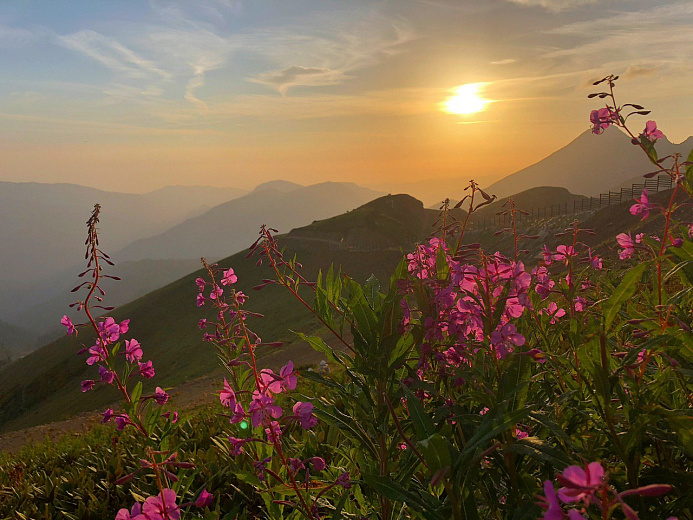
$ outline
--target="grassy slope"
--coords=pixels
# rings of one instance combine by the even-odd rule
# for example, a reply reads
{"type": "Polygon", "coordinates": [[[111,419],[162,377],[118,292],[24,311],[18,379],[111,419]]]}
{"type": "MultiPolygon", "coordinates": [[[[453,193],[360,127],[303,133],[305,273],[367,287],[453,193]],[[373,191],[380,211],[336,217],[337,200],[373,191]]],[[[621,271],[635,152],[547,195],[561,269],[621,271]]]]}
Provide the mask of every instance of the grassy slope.
{"type": "MultiPolygon", "coordinates": [[[[0,372],[0,432],[10,431],[65,418],[81,412],[105,406],[118,397],[111,387],[99,388],[85,394],[79,392],[79,381],[96,377],[95,369],[84,364],[85,357],[74,354],[84,344],[90,345],[93,341],[85,329],[78,338],[64,337],[17,361],[0,372]]],[[[207,309],[197,309],[194,302],[196,293],[194,279],[203,273],[198,271],[122,307],[112,314],[117,319],[131,318],[131,328],[128,337],[136,337],[144,345],[145,359],[152,358],[157,374],[149,386],[171,387],[217,370],[215,351],[210,345],[202,342],[197,323],[207,309]]],[[[243,252],[219,262],[223,266],[232,266],[239,275],[239,288],[251,296],[247,308],[263,313],[267,318],[255,321],[252,326],[264,340],[294,341],[284,347],[287,356],[310,348],[296,341],[289,329],[305,331],[317,330],[317,324],[308,311],[295,302],[287,292],[271,285],[258,293],[251,288],[270,274],[267,267],[256,267],[254,258],[246,259],[243,252]]],[[[384,280],[401,258],[401,252],[393,247],[372,251],[350,251],[331,249],[329,245],[329,233],[314,230],[307,241],[296,237],[286,241],[288,251],[297,253],[307,277],[313,278],[319,269],[326,269],[331,264],[340,265],[355,279],[363,281],[372,273],[384,280]]],[[[342,229],[348,234],[354,219],[367,222],[388,221],[382,232],[387,234],[388,243],[394,245],[398,238],[407,241],[412,236],[411,227],[413,222],[433,222],[435,214],[423,209],[422,204],[407,196],[399,204],[367,205],[348,214],[315,223],[316,228],[325,227],[332,231],[342,229]],[[367,212],[368,216],[361,219],[360,211],[367,212]]],[[[429,229],[424,225],[420,225],[421,239],[429,229]]],[[[377,232],[369,237],[377,238],[377,232]]]]}

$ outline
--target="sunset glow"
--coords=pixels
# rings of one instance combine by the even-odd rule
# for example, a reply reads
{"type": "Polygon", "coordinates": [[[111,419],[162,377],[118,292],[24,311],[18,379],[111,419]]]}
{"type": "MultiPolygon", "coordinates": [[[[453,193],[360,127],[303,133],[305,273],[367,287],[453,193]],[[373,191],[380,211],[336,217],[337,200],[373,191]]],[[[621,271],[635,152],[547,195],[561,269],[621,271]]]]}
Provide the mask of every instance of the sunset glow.
{"type": "Polygon", "coordinates": [[[481,83],[474,83],[460,86],[456,88],[455,94],[444,102],[444,109],[450,113],[463,115],[477,113],[483,111],[490,100],[482,98],[479,92],[483,84],[481,83]]]}

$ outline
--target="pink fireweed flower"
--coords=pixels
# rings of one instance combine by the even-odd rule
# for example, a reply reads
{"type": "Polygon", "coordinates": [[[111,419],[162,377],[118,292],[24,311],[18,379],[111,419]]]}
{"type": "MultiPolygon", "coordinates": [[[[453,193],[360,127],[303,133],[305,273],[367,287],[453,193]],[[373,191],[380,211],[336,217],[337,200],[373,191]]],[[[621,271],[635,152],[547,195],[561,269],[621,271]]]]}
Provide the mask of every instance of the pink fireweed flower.
{"type": "Polygon", "coordinates": [[[565,503],[581,501],[588,505],[593,499],[595,494],[603,484],[605,471],[599,462],[591,462],[583,468],[575,465],[567,467],[562,474],[557,475],[558,481],[564,486],[558,490],[558,497],[565,503]]]}
{"type": "Polygon", "coordinates": [[[225,377],[224,382],[224,387],[220,394],[220,401],[222,405],[230,409],[232,414],[230,421],[232,423],[237,423],[242,421],[245,416],[244,410],[241,404],[237,400],[234,392],[225,377]]]}
{"type": "Polygon", "coordinates": [[[630,208],[630,213],[635,216],[638,215],[643,215],[641,220],[645,220],[649,215],[649,211],[654,208],[654,204],[649,202],[648,194],[646,189],[643,189],[640,199],[635,198],[637,204],[633,204],[630,208]]]}
{"type": "Polygon", "coordinates": [[[100,366],[99,369],[99,373],[101,378],[101,382],[108,384],[112,384],[115,378],[115,373],[104,366],[100,366]]]}
{"type": "Polygon", "coordinates": [[[261,461],[257,461],[253,462],[253,466],[254,466],[257,472],[257,475],[260,480],[264,480],[265,475],[265,471],[267,464],[271,462],[271,457],[267,457],[261,461]]]}
{"type": "Polygon", "coordinates": [[[293,407],[293,411],[296,416],[301,424],[302,428],[307,430],[312,428],[317,425],[317,418],[312,414],[314,407],[312,403],[304,402],[297,402],[293,407]]]}
{"type": "Polygon", "coordinates": [[[545,265],[549,265],[552,263],[553,259],[553,255],[549,248],[545,245],[544,246],[543,244],[542,251],[543,258],[545,265]]]}
{"type": "Polygon", "coordinates": [[[222,295],[224,290],[220,287],[215,285],[210,293],[209,297],[211,300],[215,300],[219,299],[222,295]]]}
{"type": "Polygon", "coordinates": [[[94,387],[95,381],[93,380],[85,380],[81,382],[81,392],[86,392],[90,390],[94,387]]]}
{"type": "Polygon", "coordinates": [[[508,323],[491,333],[491,344],[495,347],[497,354],[500,359],[504,359],[508,353],[513,352],[515,346],[521,346],[525,344],[525,339],[523,335],[517,333],[515,325],[508,323]]]}
{"type": "Polygon", "coordinates": [[[110,421],[114,415],[114,410],[110,408],[106,410],[102,413],[102,417],[103,417],[102,421],[104,424],[110,421]]]}
{"type": "Polygon", "coordinates": [[[550,316],[550,323],[555,324],[558,319],[566,315],[566,311],[562,308],[558,308],[557,304],[555,302],[551,302],[548,307],[541,310],[539,314],[545,314],[550,316]]]}
{"type": "Polygon", "coordinates": [[[609,108],[603,108],[591,111],[590,116],[590,120],[593,125],[592,133],[596,134],[602,134],[605,129],[618,120],[618,116],[609,108]]]}
{"type": "Polygon", "coordinates": [[[664,135],[662,131],[658,129],[655,121],[647,121],[645,128],[641,136],[646,138],[652,142],[654,142],[659,139],[664,138],[664,135]]]}
{"type": "Polygon", "coordinates": [[[116,429],[120,431],[124,430],[124,429],[128,424],[132,424],[128,415],[126,414],[122,414],[120,415],[116,415],[114,419],[114,420],[116,424],[116,429]]]}
{"type": "Polygon", "coordinates": [[[129,329],[129,319],[125,320],[119,324],[111,317],[106,317],[104,320],[98,323],[99,335],[106,343],[114,343],[119,340],[120,335],[127,333],[129,329]]]}
{"type": "Polygon", "coordinates": [[[249,406],[248,413],[251,419],[251,423],[254,428],[261,424],[265,425],[270,423],[272,419],[276,419],[282,416],[283,412],[282,408],[279,406],[274,404],[274,401],[272,397],[265,395],[256,395],[249,406]]]}
{"type": "Polygon", "coordinates": [[[196,298],[196,301],[197,307],[200,307],[204,305],[206,299],[202,293],[199,293],[196,298]]]}
{"type": "Polygon", "coordinates": [[[214,499],[214,495],[210,493],[204,488],[198,497],[195,502],[195,507],[200,508],[207,507],[212,503],[214,499]]]}
{"type": "Polygon", "coordinates": [[[125,353],[126,359],[131,363],[141,360],[143,355],[143,351],[140,344],[137,340],[133,338],[133,339],[124,341],[126,346],[125,353]]]}
{"type": "Polygon", "coordinates": [[[221,284],[225,286],[227,285],[231,285],[236,283],[238,279],[234,272],[233,268],[229,268],[229,269],[223,272],[223,276],[220,282],[221,284]]]}
{"type": "Polygon", "coordinates": [[[635,243],[632,238],[630,234],[620,233],[616,238],[618,245],[623,248],[619,253],[619,259],[623,260],[631,258],[634,253],[635,249],[635,243]]]}
{"type": "Polygon", "coordinates": [[[539,505],[546,510],[541,520],[563,520],[565,516],[558,499],[552,482],[547,479],[544,483],[544,497],[538,496],[539,500],[539,505]]]}
{"type": "Polygon", "coordinates": [[[156,387],[154,395],[154,400],[160,405],[164,405],[169,399],[169,394],[165,392],[162,388],[158,387],[156,387]]]}
{"type": "Polygon", "coordinates": [[[550,279],[543,283],[537,283],[535,286],[535,290],[543,300],[544,299],[548,298],[552,290],[555,286],[555,282],[550,279]]]}
{"type": "Polygon", "coordinates": [[[319,472],[323,471],[326,467],[326,464],[324,459],[320,457],[314,457],[307,459],[306,462],[310,462],[312,466],[314,471],[319,472]]]}
{"type": "Polygon", "coordinates": [[[137,501],[129,512],[126,508],[121,508],[116,515],[115,520],[149,520],[148,517],[141,514],[141,505],[137,501]]]}
{"type": "Polygon", "coordinates": [[[179,507],[176,503],[177,497],[176,493],[171,489],[163,489],[159,495],[147,498],[142,508],[143,515],[153,520],[160,519],[178,520],[182,514],[179,507]]]}
{"type": "Polygon", "coordinates": [[[173,424],[177,423],[179,416],[178,412],[172,411],[174,412],[168,412],[162,413],[162,417],[163,417],[170,420],[173,424]]]}
{"type": "Polygon", "coordinates": [[[574,308],[576,312],[584,312],[584,311],[587,307],[587,302],[583,297],[579,296],[577,296],[574,301],[574,308]]]}
{"type": "Polygon", "coordinates": [[[107,353],[104,347],[100,344],[96,344],[88,349],[90,356],[86,361],[87,365],[93,365],[102,361],[106,361],[107,357],[107,353]]]}
{"type": "Polygon", "coordinates": [[[203,318],[199,320],[198,325],[198,326],[200,330],[204,330],[206,327],[207,323],[207,319],[203,318]]]}
{"type": "Polygon", "coordinates": [[[153,361],[149,360],[145,363],[138,362],[139,370],[140,375],[145,378],[150,378],[154,377],[155,373],[152,362],[153,361]]]}
{"type": "Polygon", "coordinates": [[[295,389],[297,385],[297,377],[293,370],[294,366],[292,361],[289,361],[288,364],[282,367],[279,375],[275,374],[270,369],[263,369],[260,374],[262,382],[266,386],[266,390],[274,394],[295,389]]]}
{"type": "Polygon", "coordinates": [[[203,291],[206,285],[206,283],[204,279],[200,277],[198,277],[195,281],[196,284],[199,290],[199,291],[203,291]]]}
{"type": "Polygon", "coordinates": [[[343,472],[343,473],[339,475],[335,482],[335,484],[340,486],[345,489],[349,489],[351,486],[351,482],[350,477],[348,472],[343,472]]]}
{"type": "Polygon", "coordinates": [[[567,266],[567,264],[570,258],[576,256],[577,254],[574,247],[571,245],[558,245],[556,252],[553,257],[554,260],[558,262],[565,262],[567,266]]]}
{"type": "Polygon", "coordinates": [[[70,335],[74,334],[77,335],[77,330],[76,328],[70,319],[67,315],[64,315],[61,320],[61,324],[65,326],[67,330],[67,334],[70,335]]]}
{"type": "Polygon", "coordinates": [[[243,446],[251,440],[247,439],[242,439],[234,437],[228,437],[231,444],[231,455],[235,457],[239,455],[243,452],[243,446]]]}
{"type": "Polygon", "coordinates": [[[592,267],[597,270],[601,270],[603,267],[603,262],[601,258],[597,255],[593,256],[590,255],[591,259],[590,260],[592,267]]]}
{"type": "Polygon", "coordinates": [[[526,432],[518,428],[516,428],[515,431],[516,438],[519,440],[525,439],[525,438],[529,437],[529,433],[526,432]]]}
{"type": "Polygon", "coordinates": [[[265,428],[265,433],[269,439],[270,439],[274,442],[278,441],[282,435],[282,431],[280,426],[277,421],[271,421],[269,427],[265,428]]]}
{"type": "Polygon", "coordinates": [[[533,360],[541,364],[545,363],[546,361],[546,355],[542,350],[535,348],[529,350],[529,351],[525,353],[530,356],[533,360]]]}

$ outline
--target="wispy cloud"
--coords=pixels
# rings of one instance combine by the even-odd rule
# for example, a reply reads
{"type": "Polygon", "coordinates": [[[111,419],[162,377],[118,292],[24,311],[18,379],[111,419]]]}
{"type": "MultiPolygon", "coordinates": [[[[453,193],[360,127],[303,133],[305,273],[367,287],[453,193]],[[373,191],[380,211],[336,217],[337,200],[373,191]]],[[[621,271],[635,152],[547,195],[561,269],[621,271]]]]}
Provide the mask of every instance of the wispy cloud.
{"type": "Polygon", "coordinates": [[[170,78],[170,74],[156,66],[149,60],[145,59],[115,39],[92,30],[82,30],[72,34],[58,37],[59,43],[64,46],[80,53],[100,63],[114,72],[137,78],[142,78],[151,75],[155,75],[166,79],[170,78]]]}
{"type": "Polygon", "coordinates": [[[576,8],[580,6],[597,3],[598,0],[507,0],[513,3],[528,6],[537,7],[541,7],[555,12],[567,10],[576,8]]]}
{"type": "Polygon", "coordinates": [[[2,24],[0,24],[0,47],[15,47],[25,45],[33,42],[38,38],[38,34],[36,32],[26,29],[13,27],[2,24]]]}
{"type": "Polygon", "coordinates": [[[635,12],[621,12],[599,19],[582,22],[570,23],[549,31],[550,35],[577,38],[585,42],[548,53],[544,57],[561,59],[572,58],[583,63],[597,64],[617,60],[629,64],[660,59],[665,62],[690,62],[693,57],[693,26],[690,22],[693,16],[693,3],[687,2],[672,4],[635,12]]]}
{"type": "Polygon", "coordinates": [[[298,86],[311,86],[310,87],[336,85],[351,77],[339,71],[323,68],[293,66],[282,70],[259,74],[256,78],[251,78],[250,81],[276,88],[284,96],[291,87],[298,86]]]}

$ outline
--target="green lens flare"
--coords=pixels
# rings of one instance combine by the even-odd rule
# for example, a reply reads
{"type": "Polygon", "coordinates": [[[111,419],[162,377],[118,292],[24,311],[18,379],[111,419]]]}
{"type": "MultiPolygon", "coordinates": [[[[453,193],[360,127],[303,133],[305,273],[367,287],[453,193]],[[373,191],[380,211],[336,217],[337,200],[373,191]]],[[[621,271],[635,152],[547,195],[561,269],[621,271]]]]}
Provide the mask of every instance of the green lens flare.
{"type": "Polygon", "coordinates": [[[248,429],[249,426],[247,421],[243,420],[245,421],[241,421],[239,425],[242,430],[248,429]]]}

